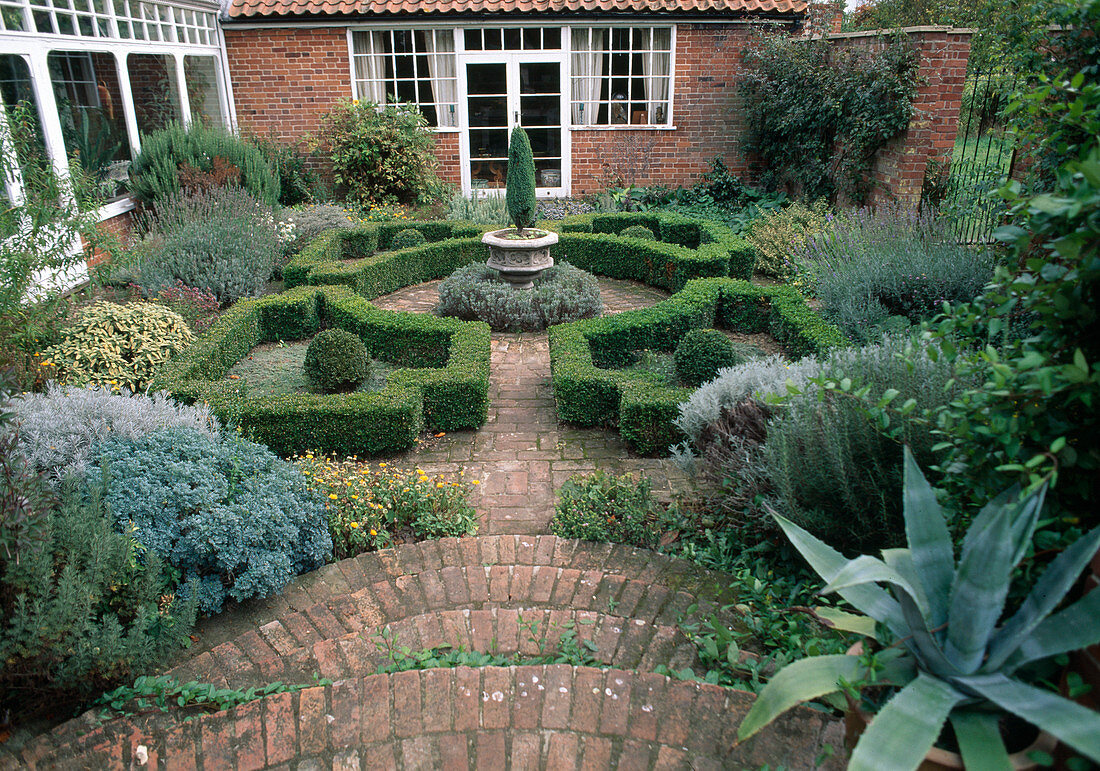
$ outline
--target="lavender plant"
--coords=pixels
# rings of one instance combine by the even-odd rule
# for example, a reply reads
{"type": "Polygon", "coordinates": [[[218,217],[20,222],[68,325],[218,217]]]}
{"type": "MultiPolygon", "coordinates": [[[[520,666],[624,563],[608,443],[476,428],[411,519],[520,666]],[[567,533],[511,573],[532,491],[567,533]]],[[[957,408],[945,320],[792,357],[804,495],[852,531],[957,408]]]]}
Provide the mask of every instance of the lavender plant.
{"type": "Polygon", "coordinates": [[[861,209],[837,215],[828,229],[809,238],[799,258],[822,305],[822,313],[856,341],[868,341],[878,338],[884,329],[920,322],[935,315],[944,304],[972,300],[991,278],[995,260],[992,251],[957,245],[949,232],[947,223],[926,212],[887,205],[874,210],[861,209]]]}

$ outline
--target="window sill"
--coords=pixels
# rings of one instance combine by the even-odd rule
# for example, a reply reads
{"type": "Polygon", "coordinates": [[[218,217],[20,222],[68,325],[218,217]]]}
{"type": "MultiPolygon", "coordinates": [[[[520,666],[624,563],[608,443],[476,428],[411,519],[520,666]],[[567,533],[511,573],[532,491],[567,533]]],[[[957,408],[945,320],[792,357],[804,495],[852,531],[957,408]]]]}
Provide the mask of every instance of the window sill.
{"type": "Polygon", "coordinates": [[[615,124],[613,125],[575,125],[568,127],[572,131],[627,131],[631,130],[650,131],[669,131],[676,130],[676,125],[630,124],[615,124]]]}
{"type": "Polygon", "coordinates": [[[462,129],[458,127],[433,127],[432,130],[434,133],[445,134],[457,133],[461,133],[462,129]]]}
{"type": "Polygon", "coordinates": [[[128,196],[101,206],[97,213],[98,220],[101,222],[131,211],[136,208],[136,203],[133,198],[128,196]]]}

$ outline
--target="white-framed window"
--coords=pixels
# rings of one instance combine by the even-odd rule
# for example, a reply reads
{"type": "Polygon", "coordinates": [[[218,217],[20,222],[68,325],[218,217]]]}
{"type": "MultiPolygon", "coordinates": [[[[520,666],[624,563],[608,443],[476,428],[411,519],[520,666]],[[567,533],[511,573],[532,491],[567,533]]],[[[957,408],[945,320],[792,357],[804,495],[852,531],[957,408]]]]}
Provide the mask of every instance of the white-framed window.
{"type": "Polygon", "coordinates": [[[352,52],[355,94],[358,99],[380,104],[391,102],[417,105],[431,126],[446,128],[458,127],[458,104],[456,59],[453,29],[390,29],[352,32],[352,52]]]}
{"type": "Polygon", "coordinates": [[[572,71],[571,120],[573,126],[652,125],[671,125],[672,27],[573,27],[570,34],[572,71]]]}
{"type": "Polygon", "coordinates": [[[561,49],[561,27],[536,27],[519,28],[469,28],[463,30],[464,49],[471,52],[494,51],[537,51],[561,49]]]}

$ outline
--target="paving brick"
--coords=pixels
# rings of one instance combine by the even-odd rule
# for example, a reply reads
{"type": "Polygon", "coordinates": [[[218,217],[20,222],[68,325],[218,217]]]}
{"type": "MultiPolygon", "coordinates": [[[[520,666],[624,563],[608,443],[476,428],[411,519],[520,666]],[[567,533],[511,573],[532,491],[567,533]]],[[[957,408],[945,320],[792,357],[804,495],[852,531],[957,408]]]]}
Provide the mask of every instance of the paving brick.
{"type": "Polygon", "coordinates": [[[298,727],[300,752],[304,755],[309,755],[324,752],[327,748],[327,738],[328,730],[326,714],[326,696],[323,688],[315,687],[302,690],[298,694],[298,727]]]}

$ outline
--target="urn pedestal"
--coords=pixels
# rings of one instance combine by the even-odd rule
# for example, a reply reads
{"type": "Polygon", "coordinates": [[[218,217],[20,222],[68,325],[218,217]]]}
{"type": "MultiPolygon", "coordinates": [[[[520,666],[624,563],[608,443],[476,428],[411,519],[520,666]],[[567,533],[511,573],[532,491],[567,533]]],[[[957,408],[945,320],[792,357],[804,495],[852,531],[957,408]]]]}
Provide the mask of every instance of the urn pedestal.
{"type": "Polygon", "coordinates": [[[558,242],[558,233],[528,228],[528,232],[533,237],[522,239],[515,238],[515,229],[507,229],[486,233],[481,240],[489,247],[490,255],[486,264],[497,272],[516,289],[531,289],[535,278],[555,263],[550,254],[550,247],[558,242]]]}

